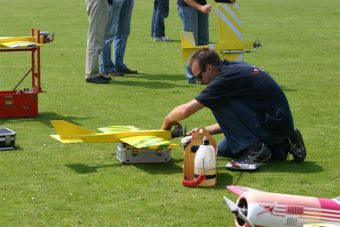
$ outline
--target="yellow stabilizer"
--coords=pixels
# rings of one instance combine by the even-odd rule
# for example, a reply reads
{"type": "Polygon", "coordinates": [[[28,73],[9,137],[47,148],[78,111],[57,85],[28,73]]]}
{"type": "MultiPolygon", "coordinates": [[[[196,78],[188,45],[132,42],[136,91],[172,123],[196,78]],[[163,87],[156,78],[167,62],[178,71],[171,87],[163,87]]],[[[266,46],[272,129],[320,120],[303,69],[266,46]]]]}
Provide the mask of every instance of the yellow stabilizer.
{"type": "Polygon", "coordinates": [[[64,141],[65,143],[73,141],[74,142],[82,142],[82,140],[80,140],[80,136],[83,135],[92,135],[98,133],[95,131],[93,131],[79,126],[63,120],[52,120],[51,123],[58,134],[59,135],[52,135],[52,137],[62,142],[64,141]]]}

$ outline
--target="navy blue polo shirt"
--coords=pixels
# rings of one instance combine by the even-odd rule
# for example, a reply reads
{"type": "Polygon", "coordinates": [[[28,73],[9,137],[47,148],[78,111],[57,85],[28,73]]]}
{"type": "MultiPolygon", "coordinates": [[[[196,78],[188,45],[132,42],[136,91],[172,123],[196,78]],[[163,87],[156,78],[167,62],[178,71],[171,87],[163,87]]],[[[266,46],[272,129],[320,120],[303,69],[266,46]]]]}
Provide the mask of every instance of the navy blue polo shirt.
{"type": "Polygon", "coordinates": [[[292,116],[287,99],[282,90],[269,74],[258,68],[249,64],[241,62],[232,62],[225,60],[220,70],[220,72],[195,99],[212,110],[222,105],[226,105],[231,100],[237,100],[242,102],[247,105],[256,112],[262,125],[267,129],[274,134],[287,136],[291,132],[293,125],[292,116]]]}

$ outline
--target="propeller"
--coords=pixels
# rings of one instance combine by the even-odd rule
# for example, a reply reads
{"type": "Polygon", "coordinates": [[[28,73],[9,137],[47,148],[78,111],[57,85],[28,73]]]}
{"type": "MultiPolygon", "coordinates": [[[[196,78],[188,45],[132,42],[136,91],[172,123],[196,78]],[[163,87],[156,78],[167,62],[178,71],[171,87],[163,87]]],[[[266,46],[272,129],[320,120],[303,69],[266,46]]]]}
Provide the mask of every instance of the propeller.
{"type": "Polygon", "coordinates": [[[231,212],[233,213],[239,218],[249,225],[249,227],[254,227],[254,226],[250,221],[244,214],[247,210],[239,207],[232,201],[226,197],[224,195],[224,200],[231,212]]]}
{"type": "Polygon", "coordinates": [[[185,125],[183,129],[182,125],[178,124],[179,125],[174,126],[172,130],[171,131],[171,137],[174,138],[178,137],[182,137],[186,135],[186,127],[185,125]]]}

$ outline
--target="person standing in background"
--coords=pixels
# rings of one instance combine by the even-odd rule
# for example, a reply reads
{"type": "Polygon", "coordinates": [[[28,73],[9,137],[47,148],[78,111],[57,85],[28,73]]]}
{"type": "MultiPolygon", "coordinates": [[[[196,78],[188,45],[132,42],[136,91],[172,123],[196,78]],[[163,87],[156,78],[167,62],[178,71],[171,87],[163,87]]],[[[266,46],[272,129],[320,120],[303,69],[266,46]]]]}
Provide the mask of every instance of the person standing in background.
{"type": "Polygon", "coordinates": [[[171,39],[165,35],[165,28],[164,19],[168,17],[169,13],[169,0],[155,0],[154,2],[154,6],[152,19],[151,30],[151,36],[153,41],[160,42],[166,42],[171,41],[171,39]]]}
{"type": "Polygon", "coordinates": [[[100,74],[99,70],[99,66],[98,62],[100,53],[102,50],[105,38],[106,31],[110,16],[110,5],[112,2],[112,0],[85,0],[87,12],[89,20],[89,24],[87,38],[86,61],[86,65],[85,74],[86,82],[90,83],[105,84],[109,83],[110,79],[111,78],[107,78],[100,74]]]}
{"type": "MultiPolygon", "coordinates": [[[[207,4],[207,0],[177,0],[178,10],[179,15],[182,21],[183,31],[189,32],[193,33],[196,45],[207,45],[209,42],[209,14],[211,11],[211,5],[207,4]]],[[[197,78],[193,74],[190,66],[186,66],[185,72],[188,83],[192,83],[197,84],[197,78]]]]}
{"type": "Polygon", "coordinates": [[[111,12],[111,18],[109,23],[108,31],[106,35],[105,41],[102,53],[100,60],[100,69],[102,74],[111,75],[122,76],[125,74],[137,74],[138,72],[134,70],[129,69],[124,63],[124,59],[127,42],[130,31],[132,12],[134,4],[134,0],[112,0],[112,4],[110,8],[111,12]],[[111,56],[112,51],[112,43],[114,43],[114,55],[113,60],[111,56]]]}

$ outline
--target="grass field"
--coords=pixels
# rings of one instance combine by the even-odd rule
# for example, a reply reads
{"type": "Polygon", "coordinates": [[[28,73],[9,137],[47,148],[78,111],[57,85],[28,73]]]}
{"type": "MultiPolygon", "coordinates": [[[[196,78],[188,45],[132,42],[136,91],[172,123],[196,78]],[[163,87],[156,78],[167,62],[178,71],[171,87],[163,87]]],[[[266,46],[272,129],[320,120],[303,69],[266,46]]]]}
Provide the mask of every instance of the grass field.
{"type": "MultiPolygon", "coordinates": [[[[268,191],[332,198],[340,195],[340,114],[340,55],[340,4],[338,0],[316,1],[240,0],[244,36],[246,40],[252,41],[259,37],[264,48],[245,56],[245,61],[255,64],[271,73],[285,92],[290,102],[296,125],[303,133],[309,156],[304,163],[280,162],[270,162],[255,173],[230,172],[224,168],[226,159],[218,159],[218,182],[215,188],[186,188],[181,185],[183,157],[182,147],[172,151],[172,163],[159,164],[123,165],[114,158],[115,144],[62,144],[48,137],[55,132],[48,121],[55,119],[72,121],[87,128],[94,129],[102,126],[131,124],[144,129],[160,129],[164,117],[174,106],[190,100],[204,87],[189,85],[185,82],[180,54],[179,34],[181,30],[181,23],[177,12],[175,0],[171,0],[171,11],[166,23],[166,33],[176,42],[164,43],[155,43],[150,40],[150,25],[153,0],[137,0],[134,7],[132,27],[126,54],[126,62],[130,68],[139,70],[140,75],[117,78],[109,85],[86,84],[84,78],[87,19],[84,1],[0,0],[0,36],[18,36],[29,35],[32,27],[56,32],[55,43],[42,47],[42,85],[46,92],[39,95],[39,116],[35,118],[19,119],[0,119],[0,126],[16,130],[18,150],[0,153],[0,226],[224,226],[233,226],[232,217],[223,202],[223,194],[235,199],[224,187],[230,184],[237,184],[268,191]]],[[[0,90],[11,90],[30,66],[28,53],[0,53],[0,90]]],[[[209,110],[205,110],[182,122],[190,128],[215,123],[209,110]]],[[[212,42],[216,40],[215,15],[210,16],[212,42]]],[[[29,87],[29,79],[22,86],[29,87]]]]}

